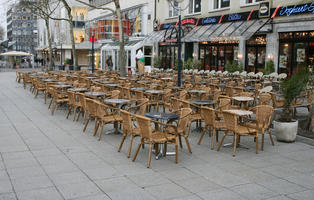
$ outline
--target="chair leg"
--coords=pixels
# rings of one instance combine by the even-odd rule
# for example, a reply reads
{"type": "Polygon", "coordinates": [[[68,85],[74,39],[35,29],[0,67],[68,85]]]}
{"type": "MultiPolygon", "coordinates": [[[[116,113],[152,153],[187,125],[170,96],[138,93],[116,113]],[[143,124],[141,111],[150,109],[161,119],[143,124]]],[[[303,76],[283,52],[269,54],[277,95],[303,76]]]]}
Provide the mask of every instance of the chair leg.
{"type": "Polygon", "coordinates": [[[258,139],[258,133],[256,136],[256,154],[258,154],[258,141],[259,137],[258,139]]]}
{"type": "Polygon", "coordinates": [[[75,120],[77,108],[75,105],[73,108],[73,115],[74,113],[73,122],[75,120]]]}
{"type": "Polygon", "coordinates": [[[264,148],[264,133],[262,133],[262,140],[261,149],[263,152],[264,148]]]}
{"type": "Polygon", "coordinates": [[[54,115],[54,112],[57,106],[57,103],[55,101],[52,109],[51,115],[54,115]]]}
{"type": "MultiPolygon", "coordinates": [[[[82,108],[80,106],[79,111],[76,121],[78,121],[80,116],[82,112],[82,108]]],[[[74,120],[75,120],[75,119],[74,118],[74,120]]]]}
{"type": "Polygon", "coordinates": [[[44,101],[45,105],[46,104],[47,96],[47,92],[45,92],[44,101]]]}
{"type": "Polygon", "coordinates": [[[175,156],[175,162],[178,163],[178,140],[179,140],[177,136],[176,138],[175,151],[176,155],[175,156]]]}
{"type": "Polygon", "coordinates": [[[272,135],[269,129],[268,128],[268,133],[272,144],[274,147],[274,142],[272,136],[272,135]]]}
{"type": "Polygon", "coordinates": [[[153,145],[151,142],[149,146],[149,151],[147,163],[147,168],[149,168],[151,163],[152,151],[153,145]]]}
{"type": "Polygon", "coordinates": [[[37,89],[36,91],[35,98],[39,97],[38,96],[39,91],[37,89]]]}
{"type": "Polygon", "coordinates": [[[233,154],[232,153],[233,157],[234,157],[236,153],[236,150],[238,142],[238,135],[236,134],[234,134],[234,141],[233,154]]]}
{"type": "Polygon", "coordinates": [[[217,151],[219,151],[227,134],[227,131],[226,131],[223,136],[217,148],[217,151]]]}
{"type": "Polygon", "coordinates": [[[184,147],[182,145],[181,135],[179,135],[178,138],[179,138],[179,142],[180,148],[184,147]]]}
{"type": "Polygon", "coordinates": [[[52,104],[53,98],[51,98],[48,108],[49,110],[52,104]]]}
{"type": "Polygon", "coordinates": [[[124,142],[127,135],[125,130],[124,129],[122,139],[119,146],[118,151],[119,152],[120,152],[124,142]]]}
{"type": "Polygon", "coordinates": [[[164,149],[163,156],[166,157],[167,153],[167,143],[164,144],[164,149]]]}
{"type": "Polygon", "coordinates": [[[211,141],[211,149],[213,150],[215,145],[215,141],[216,131],[214,127],[213,129],[211,141]]]}
{"type": "Polygon", "coordinates": [[[87,120],[83,129],[83,131],[84,133],[86,129],[88,124],[91,117],[90,115],[87,120]]]}
{"type": "Polygon", "coordinates": [[[134,136],[135,135],[131,134],[130,139],[130,141],[128,153],[128,157],[129,159],[131,154],[132,148],[132,147],[134,136]]]}
{"type": "Polygon", "coordinates": [[[96,120],[95,123],[95,127],[93,136],[96,136],[97,134],[98,129],[100,124],[101,123],[96,120]]]}
{"type": "Polygon", "coordinates": [[[67,120],[71,112],[72,108],[72,106],[70,105],[68,105],[68,112],[66,118],[67,120]]]}
{"type": "Polygon", "coordinates": [[[188,135],[184,135],[185,140],[188,148],[189,152],[192,153],[191,147],[188,139],[188,135]]]}
{"type": "Polygon", "coordinates": [[[99,135],[99,139],[98,140],[100,141],[102,137],[103,132],[104,124],[101,124],[101,129],[99,135]]]}
{"type": "Polygon", "coordinates": [[[136,151],[133,157],[132,161],[136,161],[135,160],[140,149],[143,144],[144,143],[142,138],[141,137],[141,142],[139,143],[136,151]]]}
{"type": "Polygon", "coordinates": [[[201,136],[198,142],[198,144],[199,146],[202,140],[204,135],[205,135],[205,131],[206,132],[208,127],[206,126],[205,126],[201,136]]]}

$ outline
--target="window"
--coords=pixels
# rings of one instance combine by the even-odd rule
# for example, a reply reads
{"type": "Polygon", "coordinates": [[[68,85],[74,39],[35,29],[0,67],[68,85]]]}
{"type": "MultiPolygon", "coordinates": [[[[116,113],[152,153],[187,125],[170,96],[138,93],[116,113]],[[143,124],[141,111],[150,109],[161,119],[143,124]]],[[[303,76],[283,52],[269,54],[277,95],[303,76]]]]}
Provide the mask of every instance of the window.
{"type": "Polygon", "coordinates": [[[177,1],[173,2],[175,3],[169,5],[169,17],[173,17],[178,16],[179,12],[178,14],[179,6],[179,5],[177,1]]]}
{"type": "Polygon", "coordinates": [[[216,9],[220,9],[230,7],[230,0],[214,0],[213,3],[214,3],[213,8],[216,9]]]}
{"type": "Polygon", "coordinates": [[[201,12],[201,0],[189,0],[189,7],[188,12],[189,14],[201,12]]]}
{"type": "Polygon", "coordinates": [[[260,2],[264,0],[245,0],[246,4],[247,4],[255,3],[260,2]]]}

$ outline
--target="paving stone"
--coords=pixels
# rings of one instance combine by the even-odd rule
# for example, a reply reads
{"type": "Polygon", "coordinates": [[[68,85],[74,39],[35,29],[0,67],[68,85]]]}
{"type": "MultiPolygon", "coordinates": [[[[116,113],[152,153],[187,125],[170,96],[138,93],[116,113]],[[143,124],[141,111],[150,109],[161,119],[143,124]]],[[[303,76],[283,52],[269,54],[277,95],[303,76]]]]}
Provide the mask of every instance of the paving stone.
{"type": "Polygon", "coordinates": [[[25,178],[41,176],[44,176],[45,174],[41,167],[36,167],[30,166],[32,167],[15,168],[11,168],[7,170],[9,174],[11,179],[25,178]]]}
{"type": "Polygon", "coordinates": [[[216,190],[200,193],[197,194],[203,199],[208,200],[243,200],[247,199],[234,192],[226,189],[218,189],[220,190],[216,190]]]}
{"type": "Polygon", "coordinates": [[[8,193],[4,194],[0,194],[0,200],[16,200],[17,199],[14,193],[8,193]]]}
{"type": "Polygon", "coordinates": [[[173,183],[169,183],[167,184],[163,184],[155,186],[147,187],[146,186],[145,190],[152,194],[155,198],[160,199],[171,199],[173,198],[184,197],[192,194],[183,188],[173,183]]]}
{"type": "Polygon", "coordinates": [[[58,185],[57,187],[65,199],[72,199],[80,197],[90,196],[97,195],[102,193],[97,187],[94,183],[90,182],[83,182],[79,183],[75,183],[62,185],[58,185]]]}
{"type": "Polygon", "coordinates": [[[234,192],[237,193],[242,196],[246,197],[247,199],[254,200],[259,200],[271,197],[278,195],[278,194],[262,186],[255,184],[246,184],[242,185],[229,188],[234,192]]]}
{"type": "Polygon", "coordinates": [[[10,181],[11,180],[1,180],[0,183],[0,194],[5,193],[9,193],[13,191],[12,188],[10,181]]]}
{"type": "Polygon", "coordinates": [[[279,194],[289,194],[297,192],[304,191],[305,189],[305,188],[301,186],[287,181],[282,179],[273,179],[273,180],[257,183],[259,184],[270,190],[271,190],[279,194]]]}
{"type": "Polygon", "coordinates": [[[39,176],[37,177],[33,177],[21,178],[13,179],[12,182],[14,188],[17,192],[30,190],[42,188],[45,188],[53,186],[53,184],[47,176],[39,176]]]}
{"type": "Polygon", "coordinates": [[[291,199],[302,200],[313,200],[314,194],[314,190],[309,190],[301,192],[288,195],[288,197],[293,198],[291,199]]]}
{"type": "Polygon", "coordinates": [[[143,189],[132,189],[130,190],[126,188],[124,189],[119,191],[113,192],[109,192],[108,194],[112,200],[135,200],[133,199],[140,200],[158,200],[155,198],[149,193],[143,189]]]}
{"type": "Polygon", "coordinates": [[[101,180],[98,180],[94,182],[106,193],[113,192],[117,192],[121,191],[121,188],[135,189],[139,189],[141,187],[139,187],[134,183],[125,177],[117,177],[113,178],[101,180]]]}
{"type": "Polygon", "coordinates": [[[72,172],[60,174],[54,174],[50,175],[50,177],[56,186],[57,185],[62,185],[75,183],[88,182],[89,180],[87,176],[81,172],[79,171],[75,172],[72,172]]]}
{"type": "Polygon", "coordinates": [[[177,181],[174,181],[175,183],[184,188],[192,193],[196,193],[208,191],[212,190],[216,190],[222,188],[222,186],[218,185],[211,181],[203,177],[196,177],[198,178],[193,178],[181,179],[177,181]]]}
{"type": "Polygon", "coordinates": [[[17,192],[18,199],[21,200],[63,200],[63,198],[54,187],[49,187],[51,188],[44,188],[40,189],[32,190],[21,192],[17,192]]]}
{"type": "Polygon", "coordinates": [[[101,194],[102,195],[91,196],[81,197],[73,199],[71,200],[110,200],[110,199],[107,195],[101,194]]]}

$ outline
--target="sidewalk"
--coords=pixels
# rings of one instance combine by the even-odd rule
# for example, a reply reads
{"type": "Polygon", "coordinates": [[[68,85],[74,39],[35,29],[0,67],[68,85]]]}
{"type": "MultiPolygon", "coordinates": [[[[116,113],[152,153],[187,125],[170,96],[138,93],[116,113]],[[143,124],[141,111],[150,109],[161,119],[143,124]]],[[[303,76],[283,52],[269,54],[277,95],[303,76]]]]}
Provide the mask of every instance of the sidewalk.
{"type": "MultiPolygon", "coordinates": [[[[90,123],[85,133],[82,132],[83,126],[82,121],[74,122],[72,116],[67,120],[65,116],[66,108],[56,109],[55,115],[51,116],[48,104],[44,104],[43,94],[36,99],[29,89],[24,90],[21,84],[15,83],[15,72],[2,72],[0,78],[0,200],[16,199],[23,200],[48,200],[71,199],[75,200],[128,199],[134,200],[139,199],[147,200],[154,199],[174,199],[197,200],[201,199],[226,200],[258,200],[262,199],[275,200],[288,200],[292,199],[307,200],[312,200],[314,196],[314,147],[300,142],[288,144],[275,142],[275,146],[271,146],[269,138],[265,137],[265,150],[255,154],[255,144],[252,138],[246,137],[240,140],[243,144],[248,145],[249,149],[238,149],[236,157],[232,157],[232,148],[223,147],[220,152],[209,149],[209,139],[206,134],[201,145],[196,145],[201,133],[193,131],[189,137],[193,154],[189,153],[183,140],[183,148],[179,150],[179,163],[175,165],[174,158],[170,156],[159,160],[152,159],[151,168],[146,169],[147,153],[147,147],[140,152],[135,163],[127,158],[128,139],[127,139],[120,153],[116,152],[122,135],[104,135],[100,142],[93,135],[93,122],[90,123]]],[[[133,146],[132,156],[138,143],[137,137],[133,146]]],[[[106,129],[112,129],[112,125],[106,125],[106,129]]],[[[231,136],[225,142],[232,142],[231,136]]],[[[173,147],[169,146],[170,152],[173,147]]]]}

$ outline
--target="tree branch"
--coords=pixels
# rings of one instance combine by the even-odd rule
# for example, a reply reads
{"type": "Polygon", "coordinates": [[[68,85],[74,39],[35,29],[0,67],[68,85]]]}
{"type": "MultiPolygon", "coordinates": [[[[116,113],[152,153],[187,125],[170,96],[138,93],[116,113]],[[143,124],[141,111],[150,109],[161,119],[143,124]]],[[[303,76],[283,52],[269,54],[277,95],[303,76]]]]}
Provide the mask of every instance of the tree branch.
{"type": "Polygon", "coordinates": [[[80,3],[95,9],[102,10],[106,10],[110,11],[115,15],[116,15],[116,11],[110,8],[105,8],[97,7],[91,4],[84,2],[80,0],[74,0],[80,3]]]}

